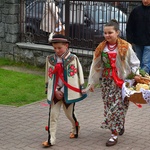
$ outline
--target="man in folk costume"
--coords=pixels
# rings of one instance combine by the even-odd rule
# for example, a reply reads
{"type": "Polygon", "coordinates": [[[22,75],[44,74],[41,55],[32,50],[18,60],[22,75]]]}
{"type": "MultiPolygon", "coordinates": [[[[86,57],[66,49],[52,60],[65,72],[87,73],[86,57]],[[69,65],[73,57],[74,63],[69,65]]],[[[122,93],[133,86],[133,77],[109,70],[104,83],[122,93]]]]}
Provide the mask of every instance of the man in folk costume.
{"type": "Polygon", "coordinates": [[[43,146],[47,147],[55,144],[56,139],[56,135],[57,123],[60,111],[61,106],[63,106],[63,111],[64,109],[65,114],[70,121],[72,125],[72,128],[70,134],[70,138],[78,138],[79,129],[80,129],[79,123],[76,117],[75,112],[75,103],[82,100],[86,98],[87,94],[85,93],[83,89],[84,81],[84,77],[82,67],[77,56],[71,53],[68,48],[70,42],[61,34],[55,34],[50,42],[54,48],[55,54],[46,57],[46,72],[45,77],[46,81],[47,97],[48,102],[51,106],[50,113],[50,128],[49,126],[50,134],[50,141],[47,141],[43,142],[43,146]]]}
{"type": "Polygon", "coordinates": [[[116,20],[112,20],[106,24],[104,28],[104,34],[105,40],[99,44],[94,53],[93,59],[90,71],[89,79],[88,83],[88,87],[91,92],[93,92],[95,84],[99,84],[99,79],[102,78],[101,85],[101,91],[102,97],[104,104],[104,120],[102,123],[101,128],[109,129],[111,131],[111,135],[107,142],[106,141],[106,146],[112,146],[116,144],[117,144],[118,138],[118,134],[121,135],[125,132],[124,131],[125,116],[128,109],[129,102],[126,98],[123,102],[122,97],[122,86],[124,82],[124,81],[130,73],[134,73],[138,75],[139,75],[139,70],[140,62],[137,57],[132,48],[131,44],[122,39],[118,37],[119,35],[119,26],[117,21],[116,20]]]}

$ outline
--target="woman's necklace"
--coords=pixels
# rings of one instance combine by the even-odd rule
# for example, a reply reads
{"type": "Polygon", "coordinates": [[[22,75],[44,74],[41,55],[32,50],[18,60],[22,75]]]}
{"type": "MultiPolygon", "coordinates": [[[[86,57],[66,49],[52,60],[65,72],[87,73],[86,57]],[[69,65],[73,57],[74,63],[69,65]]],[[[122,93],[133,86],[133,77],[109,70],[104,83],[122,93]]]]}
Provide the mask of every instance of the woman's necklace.
{"type": "Polygon", "coordinates": [[[111,44],[107,43],[107,46],[108,50],[112,51],[116,49],[117,45],[117,43],[113,44],[111,44]]]}

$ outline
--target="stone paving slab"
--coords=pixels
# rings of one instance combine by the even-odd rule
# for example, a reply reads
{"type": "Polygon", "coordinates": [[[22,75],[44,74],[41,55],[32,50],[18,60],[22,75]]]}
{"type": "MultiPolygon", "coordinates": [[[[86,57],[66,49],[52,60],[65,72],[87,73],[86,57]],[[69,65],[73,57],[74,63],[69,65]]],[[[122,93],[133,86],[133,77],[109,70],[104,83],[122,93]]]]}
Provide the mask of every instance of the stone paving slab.
{"type": "MultiPolygon", "coordinates": [[[[81,127],[81,131],[78,139],[69,139],[69,132],[71,127],[70,123],[65,116],[63,110],[61,110],[58,123],[57,138],[56,145],[45,149],[60,150],[114,150],[150,150],[150,141],[149,143],[150,135],[150,106],[146,104],[141,108],[139,108],[132,103],[131,103],[127,114],[125,128],[125,132],[123,136],[119,136],[118,144],[112,147],[106,147],[105,144],[110,135],[110,130],[100,129],[100,124],[103,119],[103,104],[99,90],[100,90],[98,87],[95,92],[90,94],[85,100],[80,102],[76,103],[76,113],[81,127]]],[[[47,133],[45,130],[45,126],[47,125],[48,111],[48,106],[41,105],[41,103],[46,103],[46,99],[44,101],[20,107],[16,107],[4,106],[0,105],[0,150],[43,150],[41,143],[47,139],[47,133]]]]}

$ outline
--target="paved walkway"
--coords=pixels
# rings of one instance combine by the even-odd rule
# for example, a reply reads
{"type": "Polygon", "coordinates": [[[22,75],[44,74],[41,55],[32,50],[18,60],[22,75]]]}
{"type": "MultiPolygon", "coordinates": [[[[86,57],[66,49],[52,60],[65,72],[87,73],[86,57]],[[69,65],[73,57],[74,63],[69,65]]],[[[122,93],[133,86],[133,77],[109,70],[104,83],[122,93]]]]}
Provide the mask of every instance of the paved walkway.
{"type": "MultiPolygon", "coordinates": [[[[62,110],[59,119],[56,145],[52,147],[45,149],[60,150],[114,150],[150,150],[150,106],[144,104],[142,108],[138,108],[133,104],[131,103],[127,114],[125,128],[126,130],[123,136],[120,136],[119,139],[118,144],[112,147],[106,147],[105,144],[110,135],[109,131],[100,128],[100,124],[103,118],[103,105],[102,101],[100,97],[99,89],[96,89],[95,93],[91,93],[87,99],[83,101],[76,104],[76,113],[77,113],[81,128],[81,132],[78,139],[69,139],[70,123],[64,115],[62,110]]],[[[21,107],[14,107],[4,106],[0,105],[0,150],[42,150],[44,149],[41,145],[42,142],[47,139],[47,133],[44,128],[47,124],[48,110],[48,106],[43,106],[43,103],[47,102],[43,101],[29,105],[21,107]]]]}

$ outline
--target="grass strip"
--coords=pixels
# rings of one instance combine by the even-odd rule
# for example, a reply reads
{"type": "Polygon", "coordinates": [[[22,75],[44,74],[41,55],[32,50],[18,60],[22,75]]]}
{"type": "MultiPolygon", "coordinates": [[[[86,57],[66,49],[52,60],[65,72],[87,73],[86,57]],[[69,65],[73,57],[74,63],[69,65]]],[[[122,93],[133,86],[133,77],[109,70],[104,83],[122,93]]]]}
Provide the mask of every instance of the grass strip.
{"type": "Polygon", "coordinates": [[[18,72],[13,71],[9,70],[0,69],[0,104],[18,106],[20,106],[42,100],[46,98],[46,96],[44,93],[45,88],[44,90],[45,85],[44,78],[43,76],[31,74],[18,72]]]}

